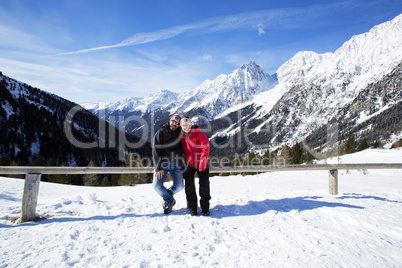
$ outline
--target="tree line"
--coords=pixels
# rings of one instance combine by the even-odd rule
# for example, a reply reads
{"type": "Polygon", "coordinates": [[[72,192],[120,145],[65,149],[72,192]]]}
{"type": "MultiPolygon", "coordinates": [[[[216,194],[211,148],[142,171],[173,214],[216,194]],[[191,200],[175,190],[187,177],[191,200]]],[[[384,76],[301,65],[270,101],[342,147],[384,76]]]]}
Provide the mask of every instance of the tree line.
{"type": "MultiPolygon", "coordinates": [[[[264,154],[256,154],[255,152],[251,152],[242,156],[236,155],[234,156],[232,161],[228,162],[223,166],[247,166],[270,165],[274,166],[306,164],[312,164],[317,158],[301,143],[296,143],[291,147],[286,144],[279,149],[272,151],[266,150],[264,154]]],[[[374,148],[378,148],[384,146],[379,141],[375,141],[370,145],[364,137],[360,142],[357,142],[354,135],[350,134],[347,140],[340,144],[339,148],[332,151],[328,151],[324,154],[319,154],[324,158],[333,157],[362,151],[371,147],[374,148]]],[[[402,140],[400,139],[391,146],[391,148],[397,148],[402,146],[402,140]]],[[[234,175],[238,173],[220,173],[219,176],[234,175]]],[[[258,174],[254,172],[244,172],[240,173],[243,175],[258,174]]]]}
{"type": "MultiPolygon", "coordinates": [[[[134,184],[151,183],[153,178],[152,174],[101,174],[51,174],[52,175],[43,174],[41,177],[41,181],[64,184],[91,186],[129,186],[134,184]]],[[[54,167],[57,166],[56,162],[52,157],[47,161],[39,154],[35,154],[31,162],[30,166],[54,167]]],[[[120,166],[121,167],[136,167],[142,161],[140,156],[131,152],[120,166]]],[[[14,160],[11,161],[7,156],[2,156],[0,159],[0,166],[21,166],[21,163],[14,160]]],[[[1,175],[7,177],[20,178],[24,178],[24,175],[1,175]]],[[[90,160],[87,166],[89,167],[93,167],[97,166],[94,160],[90,160]]]]}

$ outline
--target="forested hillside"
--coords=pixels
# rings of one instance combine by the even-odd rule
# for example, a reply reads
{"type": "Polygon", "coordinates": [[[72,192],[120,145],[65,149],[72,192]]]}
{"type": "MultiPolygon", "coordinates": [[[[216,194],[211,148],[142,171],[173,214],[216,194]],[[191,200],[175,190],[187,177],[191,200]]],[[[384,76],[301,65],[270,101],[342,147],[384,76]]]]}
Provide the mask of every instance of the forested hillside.
{"type": "MultiPolygon", "coordinates": [[[[149,158],[151,154],[149,142],[138,137],[121,131],[78,106],[74,103],[54,95],[7,77],[0,73],[0,149],[1,165],[77,166],[86,166],[90,164],[98,166],[119,166],[125,163],[126,158],[130,152],[144,158],[149,158]],[[141,148],[130,148],[125,145],[141,144],[141,148]]],[[[71,183],[82,184],[82,179],[70,179],[71,183]]]]}

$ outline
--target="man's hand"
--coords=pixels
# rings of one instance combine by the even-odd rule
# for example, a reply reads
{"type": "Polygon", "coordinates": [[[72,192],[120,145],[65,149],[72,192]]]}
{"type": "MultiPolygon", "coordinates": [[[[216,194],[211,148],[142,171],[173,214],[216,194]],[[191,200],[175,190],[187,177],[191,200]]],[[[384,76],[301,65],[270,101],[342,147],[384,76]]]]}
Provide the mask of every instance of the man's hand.
{"type": "Polygon", "coordinates": [[[155,175],[157,179],[161,179],[163,177],[164,173],[164,171],[162,170],[158,170],[160,171],[156,171],[155,174],[155,175]]]}

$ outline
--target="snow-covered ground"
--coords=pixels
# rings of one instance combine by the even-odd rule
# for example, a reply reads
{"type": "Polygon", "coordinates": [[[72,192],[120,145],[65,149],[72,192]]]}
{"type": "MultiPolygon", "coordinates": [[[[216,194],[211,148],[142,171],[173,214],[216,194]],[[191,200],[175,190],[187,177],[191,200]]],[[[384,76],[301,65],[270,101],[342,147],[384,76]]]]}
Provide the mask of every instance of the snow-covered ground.
{"type": "MultiPolygon", "coordinates": [[[[187,211],[184,191],[176,195],[177,204],[172,214],[164,215],[162,211],[162,201],[149,184],[130,187],[86,187],[41,183],[37,211],[39,215],[53,215],[49,219],[17,225],[8,220],[6,216],[19,216],[24,180],[0,177],[0,267],[227,267],[402,267],[402,170],[368,170],[367,172],[357,171],[339,171],[339,195],[331,196],[328,192],[328,172],[322,171],[274,172],[251,176],[211,177],[211,216],[191,217],[187,211]]],[[[402,150],[377,150],[371,149],[332,160],[344,163],[365,162],[388,162],[402,163],[402,150]]]]}

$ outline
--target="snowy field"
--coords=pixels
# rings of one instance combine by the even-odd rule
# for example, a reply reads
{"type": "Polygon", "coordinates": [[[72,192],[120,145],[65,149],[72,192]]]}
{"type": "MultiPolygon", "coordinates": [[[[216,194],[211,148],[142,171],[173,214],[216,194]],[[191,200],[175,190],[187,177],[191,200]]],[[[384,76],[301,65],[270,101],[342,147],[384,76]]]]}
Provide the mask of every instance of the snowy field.
{"type": "MultiPolygon", "coordinates": [[[[41,183],[37,211],[38,215],[52,215],[49,219],[19,225],[7,220],[8,216],[17,216],[20,212],[24,180],[0,177],[0,267],[226,267],[402,267],[402,170],[388,170],[348,171],[339,170],[339,195],[329,196],[327,171],[276,172],[250,176],[211,177],[211,216],[190,216],[186,206],[184,191],[176,195],[177,204],[172,214],[164,215],[162,211],[162,201],[149,184],[130,187],[86,187],[41,183]]],[[[377,162],[402,163],[402,150],[376,150],[372,149],[328,161],[347,163],[377,162]]]]}

